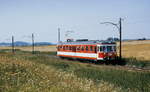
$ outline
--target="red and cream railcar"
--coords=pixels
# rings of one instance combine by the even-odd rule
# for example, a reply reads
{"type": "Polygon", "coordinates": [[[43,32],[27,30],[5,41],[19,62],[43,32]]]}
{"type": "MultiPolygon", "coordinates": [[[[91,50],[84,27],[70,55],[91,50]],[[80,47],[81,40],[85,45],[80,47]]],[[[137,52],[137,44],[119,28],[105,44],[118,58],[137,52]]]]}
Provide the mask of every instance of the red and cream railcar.
{"type": "Polygon", "coordinates": [[[116,43],[112,42],[96,41],[75,41],[73,42],[63,42],[58,44],[57,47],[57,56],[62,57],[66,57],[80,59],[85,59],[97,61],[102,60],[113,60],[117,57],[116,48],[116,43]]]}

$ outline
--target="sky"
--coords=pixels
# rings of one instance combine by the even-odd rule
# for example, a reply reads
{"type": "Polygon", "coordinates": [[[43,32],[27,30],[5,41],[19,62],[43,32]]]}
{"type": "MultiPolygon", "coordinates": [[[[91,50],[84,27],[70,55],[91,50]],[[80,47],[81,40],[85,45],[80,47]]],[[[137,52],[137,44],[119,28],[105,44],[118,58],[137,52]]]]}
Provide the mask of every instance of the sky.
{"type": "Polygon", "coordinates": [[[118,23],[120,17],[123,19],[122,22],[123,39],[134,39],[146,37],[146,38],[150,38],[150,0],[0,0],[0,42],[7,42],[11,41],[12,34],[15,38],[15,41],[24,41],[31,42],[31,34],[34,33],[36,43],[41,41],[57,43],[57,38],[58,28],[60,28],[61,34],[61,41],[65,41],[66,38],[80,39],[103,40],[109,37],[119,37],[119,31],[115,26],[107,24],[101,24],[101,22],[109,22],[118,23]],[[66,32],[70,30],[72,32],[66,32]]]}

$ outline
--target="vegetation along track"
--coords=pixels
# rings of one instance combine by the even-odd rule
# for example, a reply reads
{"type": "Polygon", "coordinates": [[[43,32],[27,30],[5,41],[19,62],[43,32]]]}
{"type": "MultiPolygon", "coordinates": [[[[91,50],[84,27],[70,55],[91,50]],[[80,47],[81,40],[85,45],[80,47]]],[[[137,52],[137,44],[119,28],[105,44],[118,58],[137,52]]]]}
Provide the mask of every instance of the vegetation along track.
{"type": "MultiPolygon", "coordinates": [[[[79,89],[76,91],[72,90],[72,86],[75,90],[76,88],[83,86],[79,84],[88,85],[87,87],[91,87],[89,88],[89,92],[91,92],[91,88],[95,88],[93,92],[112,92],[112,90],[118,90],[114,92],[150,92],[150,72],[147,70],[143,70],[145,69],[143,68],[148,69],[149,63],[140,63],[137,61],[133,63],[130,63],[135,60],[133,59],[129,60],[130,62],[127,62],[125,66],[118,65],[114,65],[96,64],[89,62],[83,61],[81,62],[73,60],[60,59],[56,57],[56,53],[54,52],[35,52],[35,54],[34,55],[29,52],[20,51],[16,51],[16,54],[12,54],[8,52],[4,53],[0,53],[1,59],[3,61],[1,67],[3,67],[0,72],[3,73],[0,78],[1,78],[2,83],[1,81],[0,88],[2,90],[6,89],[9,87],[15,88],[15,90],[18,90],[18,88],[26,88],[30,87],[31,91],[35,91],[35,89],[34,88],[51,90],[55,89],[56,90],[60,89],[58,90],[66,89],[63,91],[75,92],[79,92],[79,89]],[[55,76],[52,78],[57,78],[55,79],[51,79],[52,77],[57,71],[68,73],[69,73],[69,76],[75,75],[77,77],[73,80],[76,81],[76,78],[81,80],[75,84],[81,86],[75,86],[72,82],[74,83],[71,76],[69,81],[65,79],[61,79],[64,75],[55,76]],[[97,85],[100,83],[104,83],[102,82],[103,80],[105,85],[100,85],[100,87],[97,85]],[[99,88],[102,89],[106,89],[106,91],[104,90],[100,91],[96,90],[99,88]],[[13,78],[18,78],[18,76],[20,77],[15,82],[13,78]],[[55,86],[48,84],[50,83],[51,84],[55,83],[56,87],[52,88],[55,86]],[[47,77],[46,79],[41,79],[45,77],[44,76],[48,76],[47,77]],[[47,84],[42,86],[41,85],[40,83],[47,84]],[[92,86],[87,84],[91,83],[92,81],[92,86]],[[62,89],[59,88],[60,87],[60,83],[62,83],[61,87],[62,89]],[[22,72],[26,74],[22,76],[22,72]],[[90,81],[85,82],[84,79],[90,81]],[[9,65],[12,61],[12,65],[9,66],[9,65]],[[10,80],[8,80],[4,78],[8,78],[10,80]],[[109,89],[111,88],[117,88],[115,89],[109,89]],[[109,84],[113,86],[110,87],[109,84]],[[20,80],[24,80],[25,81],[20,81],[20,80]],[[28,80],[32,80],[33,81],[28,81],[28,80]],[[58,80],[59,81],[54,81],[54,80],[58,80]],[[20,65],[20,64],[24,66],[20,66],[20,65]],[[46,81],[48,79],[50,81],[46,81]],[[34,72],[37,71],[38,69],[38,72],[34,72]],[[28,75],[29,77],[25,76],[28,75]],[[25,85],[23,84],[28,83],[25,85]],[[139,69],[141,68],[142,70],[139,69]],[[63,84],[65,83],[66,85],[63,84]],[[6,86],[3,85],[5,84],[6,86]],[[68,91],[71,90],[73,91],[68,91]]],[[[84,85],[82,89],[80,90],[86,89],[84,85]]],[[[80,91],[80,92],[86,92],[84,91],[80,91]]],[[[25,89],[21,89],[19,90],[23,90],[25,89]]],[[[60,91],[56,91],[54,92],[58,92],[60,91]]]]}
{"type": "MultiPolygon", "coordinates": [[[[94,62],[84,60],[80,61],[73,59],[67,59],[66,57],[66,61],[67,60],[80,63],[81,64],[91,65],[95,67],[99,67],[104,66],[108,68],[114,69],[118,69],[132,71],[137,71],[150,72],[150,62],[145,61],[147,62],[146,63],[142,61],[135,61],[137,60],[133,61],[136,63],[132,64],[127,63],[129,62],[133,62],[129,60],[131,59],[128,59],[128,61],[124,59],[123,61],[120,61],[124,63],[120,64],[114,63],[112,64],[111,62],[108,64],[98,62],[100,63],[92,63],[94,62]]],[[[60,59],[62,59],[57,56],[53,54],[54,55],[46,55],[44,56],[51,57],[60,59]]]]}

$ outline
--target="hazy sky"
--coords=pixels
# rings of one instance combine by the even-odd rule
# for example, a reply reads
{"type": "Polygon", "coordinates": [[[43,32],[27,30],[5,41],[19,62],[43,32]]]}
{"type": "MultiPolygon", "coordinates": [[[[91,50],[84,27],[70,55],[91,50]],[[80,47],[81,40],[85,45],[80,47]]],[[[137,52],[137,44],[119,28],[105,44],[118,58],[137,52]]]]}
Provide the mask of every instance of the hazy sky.
{"type": "Polygon", "coordinates": [[[14,35],[15,36],[15,40],[20,41],[30,41],[30,37],[29,36],[34,32],[36,41],[41,41],[56,42],[57,40],[57,30],[59,26],[61,30],[61,39],[64,40],[66,31],[73,31],[73,33],[69,33],[71,37],[77,39],[81,38],[96,39],[105,39],[108,37],[118,37],[118,30],[114,27],[112,25],[108,25],[100,24],[100,22],[103,22],[108,21],[118,23],[119,17],[123,17],[123,38],[126,39],[130,38],[130,39],[146,37],[146,38],[150,38],[150,0],[0,0],[0,42],[9,41],[10,41],[11,36],[14,35]]]}

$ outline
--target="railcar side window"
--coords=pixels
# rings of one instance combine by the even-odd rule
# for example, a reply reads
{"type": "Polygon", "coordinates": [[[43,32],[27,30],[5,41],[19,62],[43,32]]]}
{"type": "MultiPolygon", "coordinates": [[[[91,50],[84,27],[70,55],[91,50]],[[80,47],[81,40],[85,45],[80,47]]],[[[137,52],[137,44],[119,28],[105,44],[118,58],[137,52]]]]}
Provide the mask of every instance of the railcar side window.
{"type": "Polygon", "coordinates": [[[96,54],[97,51],[97,47],[95,45],[94,50],[96,54]]]}
{"type": "Polygon", "coordinates": [[[71,46],[69,46],[69,50],[71,50],[71,46]]]}
{"type": "Polygon", "coordinates": [[[81,50],[81,46],[79,46],[78,50],[79,48],[79,52],[81,50]]]}
{"type": "Polygon", "coordinates": [[[76,51],[76,47],[74,45],[72,48],[73,53],[74,52],[76,51]]]}
{"type": "Polygon", "coordinates": [[[88,51],[88,46],[86,46],[86,51],[88,51]]]}
{"type": "Polygon", "coordinates": [[[71,49],[72,51],[72,47],[71,45],[71,49]]]}
{"type": "Polygon", "coordinates": [[[66,50],[68,50],[68,46],[66,46],[66,50]]]}
{"type": "Polygon", "coordinates": [[[84,46],[82,46],[82,51],[84,51],[84,46]]]}
{"type": "Polygon", "coordinates": [[[93,51],[93,46],[90,46],[90,51],[93,51]]]}
{"type": "Polygon", "coordinates": [[[76,50],[79,51],[79,46],[78,47],[77,45],[76,50]]]}

